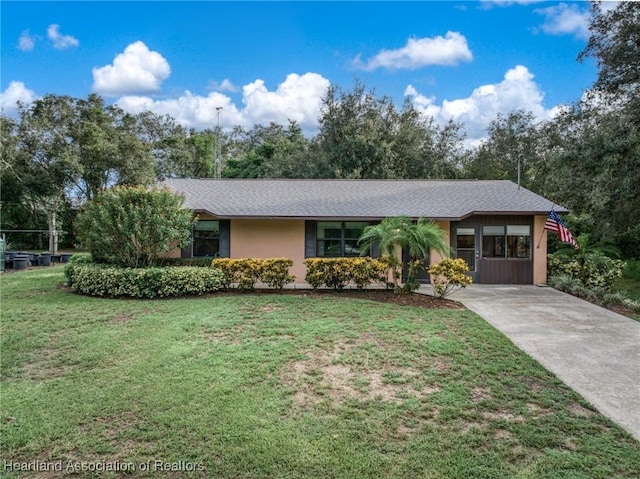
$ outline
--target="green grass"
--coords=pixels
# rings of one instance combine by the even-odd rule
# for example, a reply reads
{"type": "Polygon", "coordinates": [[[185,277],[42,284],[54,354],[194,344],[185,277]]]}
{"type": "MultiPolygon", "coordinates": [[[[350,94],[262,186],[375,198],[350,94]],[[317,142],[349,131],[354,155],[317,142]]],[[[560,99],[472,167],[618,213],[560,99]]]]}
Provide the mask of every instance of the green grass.
{"type": "MultiPolygon", "coordinates": [[[[84,298],[64,291],[61,267],[2,275],[2,392],[0,434],[3,462],[60,461],[64,471],[45,477],[63,477],[67,465],[84,466],[134,464],[129,474],[82,471],[72,477],[339,478],[632,478],[640,471],[639,444],[477,316],[465,310],[430,310],[342,298],[268,294],[220,295],[207,298],[143,301],[84,298]],[[183,471],[164,471],[154,467],[156,460],[183,471]],[[149,463],[152,471],[143,471],[139,465],[149,463]]],[[[34,477],[33,473],[14,474],[4,466],[1,477],[34,477]]]]}
{"type": "Polygon", "coordinates": [[[616,280],[614,285],[614,289],[618,291],[625,291],[629,296],[631,298],[637,301],[640,301],[640,281],[636,279],[621,277],[616,280]]]}
{"type": "MultiPolygon", "coordinates": [[[[636,301],[640,301],[640,280],[624,276],[615,280],[614,287],[614,291],[622,291],[626,293],[630,298],[636,301]]],[[[640,314],[634,314],[630,317],[640,322],[640,314]]]]}

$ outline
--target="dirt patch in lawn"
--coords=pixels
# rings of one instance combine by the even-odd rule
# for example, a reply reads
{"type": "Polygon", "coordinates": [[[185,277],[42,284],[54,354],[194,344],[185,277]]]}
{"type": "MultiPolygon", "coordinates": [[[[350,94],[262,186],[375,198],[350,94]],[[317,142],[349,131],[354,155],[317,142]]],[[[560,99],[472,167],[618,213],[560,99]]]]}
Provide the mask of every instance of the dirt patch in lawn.
{"type": "Polygon", "coordinates": [[[401,404],[406,398],[413,397],[421,398],[439,390],[438,386],[425,384],[420,372],[411,368],[385,365],[378,368],[367,368],[360,365],[342,362],[342,357],[365,353],[362,347],[371,344],[371,335],[367,333],[366,338],[337,344],[331,350],[321,349],[313,349],[305,353],[305,358],[288,364],[281,371],[280,378],[284,384],[294,390],[293,404],[302,408],[308,408],[327,400],[334,406],[350,399],[365,401],[372,400],[401,404]]]}
{"type": "Polygon", "coordinates": [[[64,363],[63,359],[65,355],[72,347],[61,347],[58,342],[64,335],[68,333],[68,329],[61,329],[50,334],[49,339],[45,347],[32,356],[32,360],[22,364],[22,373],[24,378],[39,381],[55,379],[61,377],[69,371],[74,369],[74,365],[64,363]]]}

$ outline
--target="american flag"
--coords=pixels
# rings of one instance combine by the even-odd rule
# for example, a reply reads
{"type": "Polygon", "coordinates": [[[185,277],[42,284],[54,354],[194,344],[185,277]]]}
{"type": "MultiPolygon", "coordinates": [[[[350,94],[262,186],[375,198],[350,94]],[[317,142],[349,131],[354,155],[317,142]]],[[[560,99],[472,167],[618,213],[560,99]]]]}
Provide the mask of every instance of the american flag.
{"type": "Polygon", "coordinates": [[[559,238],[561,242],[566,243],[572,244],[576,250],[578,249],[578,245],[576,241],[573,237],[569,230],[564,224],[562,220],[557,213],[553,210],[551,210],[547,218],[544,229],[549,231],[553,231],[557,233],[559,238]]]}

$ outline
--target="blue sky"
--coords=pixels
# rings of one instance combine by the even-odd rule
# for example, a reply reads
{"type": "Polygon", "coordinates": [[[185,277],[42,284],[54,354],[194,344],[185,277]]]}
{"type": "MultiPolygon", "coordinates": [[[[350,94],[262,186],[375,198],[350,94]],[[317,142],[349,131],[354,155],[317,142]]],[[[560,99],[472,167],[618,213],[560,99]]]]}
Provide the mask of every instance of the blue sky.
{"type": "Polygon", "coordinates": [[[559,106],[577,100],[596,78],[595,62],[578,63],[575,58],[587,43],[588,2],[485,1],[375,2],[119,2],[17,2],[1,1],[1,58],[0,105],[6,114],[14,114],[17,99],[27,103],[47,93],[85,97],[93,91],[133,113],[146,109],[173,115],[181,124],[198,129],[217,125],[216,107],[221,107],[220,123],[225,128],[296,119],[309,134],[315,131],[321,99],[330,83],[349,89],[357,77],[380,95],[390,95],[399,105],[408,95],[420,109],[442,124],[451,118],[464,123],[471,142],[483,138],[487,126],[497,113],[522,108],[543,119],[553,116],[559,106]]]}

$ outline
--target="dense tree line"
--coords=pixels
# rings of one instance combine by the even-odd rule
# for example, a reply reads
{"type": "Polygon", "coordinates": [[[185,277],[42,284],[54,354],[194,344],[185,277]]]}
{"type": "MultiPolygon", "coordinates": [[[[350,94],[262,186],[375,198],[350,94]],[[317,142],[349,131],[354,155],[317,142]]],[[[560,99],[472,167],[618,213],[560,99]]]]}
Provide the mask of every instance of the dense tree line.
{"type": "Polygon", "coordinates": [[[582,99],[567,107],[552,121],[539,122],[530,111],[516,111],[499,115],[489,124],[486,141],[472,149],[464,147],[464,125],[451,122],[442,127],[420,113],[408,99],[400,108],[388,97],[378,95],[357,80],[349,90],[332,85],[323,100],[317,135],[307,139],[297,123],[258,125],[249,130],[237,126],[231,132],[188,130],[177,124],[173,118],[146,112],[134,116],[92,94],[86,99],[49,95],[21,108],[17,119],[1,118],[2,188],[2,229],[46,227],[49,222],[68,222],[74,207],[109,187],[121,184],[148,184],[170,177],[214,177],[218,150],[224,160],[223,178],[467,178],[512,180],[571,209],[570,225],[576,234],[588,233],[595,242],[613,242],[628,256],[640,257],[640,3],[622,2],[613,10],[603,12],[597,2],[592,6],[591,37],[579,60],[594,57],[599,67],[598,79],[582,99]]]}

